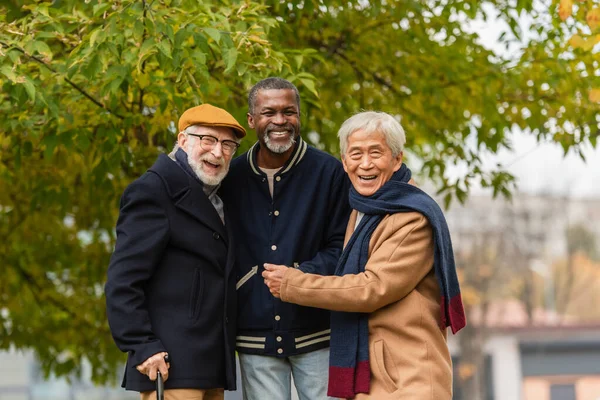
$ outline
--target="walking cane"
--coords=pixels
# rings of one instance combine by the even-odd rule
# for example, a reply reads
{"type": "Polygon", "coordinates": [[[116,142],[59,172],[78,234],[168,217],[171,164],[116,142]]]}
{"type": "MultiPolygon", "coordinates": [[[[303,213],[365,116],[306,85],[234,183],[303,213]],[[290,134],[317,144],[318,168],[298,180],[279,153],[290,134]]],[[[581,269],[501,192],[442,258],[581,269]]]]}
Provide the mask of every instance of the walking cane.
{"type": "Polygon", "coordinates": [[[161,371],[157,371],[157,379],[156,388],[157,396],[157,400],[164,400],[164,384],[162,376],[160,372],[161,371]]]}
{"type": "MultiPolygon", "coordinates": [[[[164,400],[164,382],[161,374],[160,371],[157,371],[156,390],[157,396],[157,400],[164,400]]],[[[167,354],[164,358],[164,359],[166,363],[169,363],[169,357],[167,354]]]]}

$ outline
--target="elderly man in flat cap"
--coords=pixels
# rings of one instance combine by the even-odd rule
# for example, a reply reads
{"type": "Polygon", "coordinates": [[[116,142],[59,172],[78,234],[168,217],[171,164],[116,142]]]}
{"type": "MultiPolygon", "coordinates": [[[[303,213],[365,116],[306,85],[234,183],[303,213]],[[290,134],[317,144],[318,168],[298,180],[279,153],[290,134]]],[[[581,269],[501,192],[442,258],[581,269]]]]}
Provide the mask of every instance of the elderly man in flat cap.
{"type": "Polygon", "coordinates": [[[235,390],[235,362],[234,358],[236,305],[230,225],[216,191],[228,171],[231,159],[246,133],[243,127],[225,110],[205,104],[185,111],[179,121],[179,132],[175,149],[169,156],[163,154],[147,172],[127,187],[121,199],[116,246],[110,262],[105,290],[109,324],[116,344],[128,357],[123,386],[127,389],[141,392],[141,400],[153,398],[158,370],[165,380],[165,396],[167,400],[188,399],[224,399],[224,389],[235,390]]]}

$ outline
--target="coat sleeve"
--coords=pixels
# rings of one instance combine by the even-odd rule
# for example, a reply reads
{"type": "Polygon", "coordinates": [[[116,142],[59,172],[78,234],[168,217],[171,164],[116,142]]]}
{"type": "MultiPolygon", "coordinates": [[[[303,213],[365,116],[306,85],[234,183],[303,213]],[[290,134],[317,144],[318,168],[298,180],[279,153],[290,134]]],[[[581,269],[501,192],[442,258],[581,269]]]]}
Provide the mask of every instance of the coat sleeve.
{"type": "Polygon", "coordinates": [[[110,261],[105,289],[108,321],[115,342],[122,351],[129,352],[131,365],[138,365],[154,354],[166,350],[158,338],[153,334],[149,314],[146,307],[145,286],[159,263],[169,239],[169,222],[165,211],[158,198],[157,189],[153,189],[139,180],[128,187],[122,197],[120,211],[116,229],[117,237],[115,249],[110,261]]]}
{"type": "Polygon", "coordinates": [[[322,308],[336,311],[369,313],[401,299],[410,293],[431,270],[433,266],[433,237],[431,228],[426,218],[419,213],[411,213],[410,221],[406,224],[406,214],[399,218],[394,215],[371,253],[363,273],[338,276],[320,276],[312,274],[306,274],[291,268],[285,272],[281,287],[281,299],[284,301],[312,307],[322,308]],[[402,226],[395,226],[402,219],[402,226]]]}
{"type": "Polygon", "coordinates": [[[334,274],[343,247],[345,232],[351,209],[350,208],[348,198],[350,181],[340,165],[334,177],[334,183],[329,191],[328,214],[330,217],[326,222],[326,230],[325,239],[322,247],[312,259],[301,263],[298,269],[303,272],[321,275],[330,275],[334,274]]]}

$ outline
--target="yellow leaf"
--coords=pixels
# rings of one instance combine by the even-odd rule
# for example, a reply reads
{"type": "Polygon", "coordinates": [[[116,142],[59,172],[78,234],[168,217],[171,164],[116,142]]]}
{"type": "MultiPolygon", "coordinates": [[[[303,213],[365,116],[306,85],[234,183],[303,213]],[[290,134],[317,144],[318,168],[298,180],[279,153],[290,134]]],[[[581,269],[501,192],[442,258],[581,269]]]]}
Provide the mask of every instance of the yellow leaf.
{"type": "Polygon", "coordinates": [[[141,89],[144,89],[150,85],[150,76],[147,74],[139,74],[138,79],[138,84],[141,89]]]}
{"type": "Polygon", "coordinates": [[[248,40],[254,42],[265,45],[270,43],[268,41],[256,35],[250,35],[248,38],[248,40]]]}
{"type": "Polygon", "coordinates": [[[591,29],[593,31],[597,29],[600,24],[600,8],[594,8],[588,12],[586,16],[586,20],[588,25],[591,29]]]}
{"type": "Polygon", "coordinates": [[[570,16],[572,15],[573,0],[560,0],[559,9],[559,14],[560,18],[564,21],[565,20],[570,16]]]}
{"type": "Polygon", "coordinates": [[[574,48],[580,48],[586,51],[592,50],[596,44],[600,42],[600,34],[592,36],[584,37],[580,37],[582,36],[576,34],[569,40],[569,44],[574,48]]]}
{"type": "Polygon", "coordinates": [[[573,48],[580,48],[585,46],[585,41],[580,35],[576,34],[570,38],[569,43],[573,48]]]}
{"type": "Polygon", "coordinates": [[[600,89],[596,88],[597,89],[591,89],[589,93],[589,100],[593,102],[600,102],[600,89]]]}

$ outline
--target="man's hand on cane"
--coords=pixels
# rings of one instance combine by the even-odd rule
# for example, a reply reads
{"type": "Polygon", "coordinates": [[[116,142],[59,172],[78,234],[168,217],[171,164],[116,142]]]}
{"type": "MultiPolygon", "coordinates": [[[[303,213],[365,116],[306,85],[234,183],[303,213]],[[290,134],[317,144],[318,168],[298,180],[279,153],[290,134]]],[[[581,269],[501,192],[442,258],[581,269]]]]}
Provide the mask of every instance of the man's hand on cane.
{"type": "Polygon", "coordinates": [[[170,363],[168,361],[168,353],[164,352],[156,353],[135,368],[141,373],[148,376],[150,380],[155,381],[157,378],[157,371],[161,371],[160,372],[165,382],[168,378],[168,371],[170,367],[170,363]]]}

